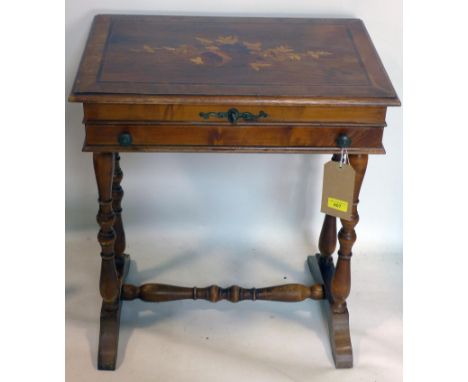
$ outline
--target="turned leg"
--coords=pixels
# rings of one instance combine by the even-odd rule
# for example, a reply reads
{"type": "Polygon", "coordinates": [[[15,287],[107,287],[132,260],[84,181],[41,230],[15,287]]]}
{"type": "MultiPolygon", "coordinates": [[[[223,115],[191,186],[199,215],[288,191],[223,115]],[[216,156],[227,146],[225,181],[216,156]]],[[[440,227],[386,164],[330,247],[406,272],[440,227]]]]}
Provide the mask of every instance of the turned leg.
{"type": "MultiPolygon", "coordinates": [[[[330,287],[334,269],[333,268],[333,260],[332,256],[335,251],[337,243],[337,228],[336,217],[326,214],[325,215],[319,239],[319,250],[320,254],[317,259],[322,270],[326,271],[322,278],[325,282],[324,283],[326,291],[326,295],[328,299],[331,298],[331,292],[330,287]]],[[[334,154],[332,158],[333,161],[340,161],[342,155],[338,154],[334,154]]]]}
{"type": "Polygon", "coordinates": [[[324,285],[326,298],[332,303],[331,298],[331,281],[333,277],[334,267],[332,256],[335,250],[337,242],[337,238],[336,217],[326,214],[323,223],[319,239],[319,249],[320,253],[317,257],[318,264],[323,273],[321,277],[324,285]]]}
{"type": "MultiPolygon", "coordinates": [[[[359,193],[367,165],[368,155],[349,155],[350,162],[356,172],[352,217],[350,221],[341,220],[343,226],[338,235],[340,245],[336,270],[333,262],[332,255],[336,247],[336,219],[326,214],[320,236],[319,243],[320,254],[308,257],[308,264],[315,281],[324,284],[325,298],[324,308],[327,314],[331,346],[336,368],[349,368],[353,366],[352,348],[349,327],[349,315],[346,305],[346,299],[349,295],[351,279],[350,274],[350,262],[352,246],[356,239],[354,228],[359,220],[357,208],[359,193]]],[[[337,160],[335,155],[333,160],[337,160]]]]}
{"type": "Polygon", "coordinates": [[[359,200],[359,194],[367,166],[368,160],[368,155],[360,154],[358,155],[350,155],[349,160],[356,173],[354,189],[354,196],[351,219],[347,220],[341,219],[342,227],[339,232],[338,237],[340,245],[338,253],[338,259],[334,276],[331,290],[333,298],[333,311],[336,313],[343,313],[346,309],[346,300],[349,295],[351,286],[351,277],[350,262],[352,254],[352,249],[353,245],[356,240],[356,234],[354,229],[358,222],[359,218],[357,207],[359,200]]]}
{"type": "MultiPolygon", "coordinates": [[[[336,217],[326,214],[323,222],[322,229],[320,235],[319,240],[320,262],[332,262],[332,255],[335,251],[337,242],[337,238],[336,217]]],[[[332,158],[333,161],[339,161],[342,157],[338,154],[334,154],[332,158]]]]}
{"type": "Polygon", "coordinates": [[[115,264],[114,246],[116,235],[113,227],[114,225],[115,216],[112,205],[112,182],[114,170],[114,153],[95,153],[93,157],[95,174],[98,188],[99,198],[99,211],[97,217],[97,221],[100,227],[98,235],[98,240],[101,247],[101,258],[100,291],[104,302],[110,307],[115,304],[119,297],[118,277],[115,264]]]}
{"type": "Polygon", "coordinates": [[[114,169],[112,185],[112,205],[115,216],[114,226],[113,226],[116,236],[114,248],[116,265],[119,273],[121,272],[125,259],[124,253],[126,244],[122,218],[122,210],[121,203],[124,193],[121,183],[123,177],[123,173],[120,166],[120,155],[115,152],[114,165],[114,169]]]}
{"type": "Polygon", "coordinates": [[[336,217],[326,214],[324,220],[322,228],[319,239],[319,250],[322,258],[328,260],[332,260],[331,256],[334,252],[336,247],[337,240],[336,221],[336,217]]]}
{"type": "Polygon", "coordinates": [[[103,300],[101,309],[100,324],[100,331],[98,355],[98,368],[101,370],[114,370],[116,361],[120,318],[121,304],[120,296],[121,286],[128,270],[128,262],[124,256],[120,275],[117,271],[114,248],[116,239],[116,234],[114,229],[115,217],[112,198],[114,171],[114,153],[94,153],[93,158],[95,172],[99,196],[99,211],[97,217],[97,221],[100,227],[98,238],[99,243],[101,247],[101,270],[99,286],[101,295],[103,300]]]}

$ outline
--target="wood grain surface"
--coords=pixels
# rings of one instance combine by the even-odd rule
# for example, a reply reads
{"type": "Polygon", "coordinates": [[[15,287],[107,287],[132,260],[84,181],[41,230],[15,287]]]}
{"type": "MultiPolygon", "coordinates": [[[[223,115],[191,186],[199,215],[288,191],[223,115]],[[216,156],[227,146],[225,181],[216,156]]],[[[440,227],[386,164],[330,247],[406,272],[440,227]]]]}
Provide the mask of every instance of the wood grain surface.
{"type": "Polygon", "coordinates": [[[100,291],[102,300],[98,369],[114,370],[116,366],[121,306],[123,300],[141,299],[150,303],[194,298],[216,301],[266,300],[294,302],[306,299],[326,299],[333,358],[337,368],[353,367],[347,300],[351,286],[350,260],[356,236],[354,228],[359,219],[357,208],[359,192],[367,164],[367,154],[385,153],[382,143],[387,107],[401,104],[362,22],[356,19],[319,19],[98,15],[94,20],[69,100],[83,103],[86,134],[83,150],[92,152],[99,197],[98,238],[101,249],[100,291]],[[244,152],[273,153],[334,153],[333,160],[339,160],[341,148],[347,146],[350,163],[357,172],[351,221],[342,220],[342,227],[337,235],[335,217],[326,216],[320,236],[318,257],[309,257],[309,265],[318,285],[289,284],[263,288],[220,287],[190,288],[156,283],[137,286],[124,283],[129,267],[129,256],[125,254],[125,235],[122,216],[122,174],[119,152],[244,152]],[[340,245],[336,269],[332,257],[337,244],[337,236],[340,245]]]}
{"type": "Polygon", "coordinates": [[[213,97],[217,96],[240,97],[252,96],[261,99],[265,97],[280,97],[293,102],[296,98],[311,102],[327,100],[327,103],[338,104],[349,99],[367,104],[397,105],[399,101],[365,28],[361,20],[353,19],[247,18],[115,15],[99,15],[95,17],[72,92],[70,100],[84,102],[115,102],[115,96],[122,96],[119,102],[132,103],[141,96],[150,96],[156,104],[159,97],[166,99],[175,96],[171,103],[186,102],[185,96],[213,97]]]}

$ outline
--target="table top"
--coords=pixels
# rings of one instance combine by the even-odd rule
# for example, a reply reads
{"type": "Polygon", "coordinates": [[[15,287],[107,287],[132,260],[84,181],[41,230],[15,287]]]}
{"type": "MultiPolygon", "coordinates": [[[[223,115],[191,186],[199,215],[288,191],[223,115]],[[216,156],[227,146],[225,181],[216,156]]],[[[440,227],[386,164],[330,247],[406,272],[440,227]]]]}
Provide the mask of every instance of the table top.
{"type": "Polygon", "coordinates": [[[218,103],[234,101],[238,104],[253,102],[280,104],[381,105],[385,106],[400,105],[397,96],[362,21],[357,19],[320,19],[150,16],[122,15],[97,15],[94,20],[70,97],[70,101],[104,103],[218,103]]]}

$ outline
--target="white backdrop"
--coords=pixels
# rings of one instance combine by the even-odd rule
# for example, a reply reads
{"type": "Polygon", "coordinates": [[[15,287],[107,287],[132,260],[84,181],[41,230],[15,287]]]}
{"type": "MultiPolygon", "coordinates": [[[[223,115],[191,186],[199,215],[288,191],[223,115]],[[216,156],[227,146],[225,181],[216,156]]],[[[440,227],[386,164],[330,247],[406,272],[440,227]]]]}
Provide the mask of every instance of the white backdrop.
{"type": "MultiPolygon", "coordinates": [[[[203,227],[210,230],[250,236],[256,232],[292,230],[306,237],[314,249],[322,218],[320,203],[322,165],[330,157],[318,155],[249,154],[123,154],[121,164],[125,175],[123,185],[126,194],[123,201],[125,225],[162,224],[168,228],[203,227]]],[[[98,13],[125,13],[202,15],[244,15],[306,17],[354,17],[363,19],[398,94],[402,98],[402,22],[400,2],[380,0],[280,1],[263,0],[259,1],[244,0],[229,2],[201,0],[197,1],[89,0],[69,1],[66,5],[66,95],[69,94],[93,16],[98,13]]],[[[357,228],[360,243],[377,243],[400,250],[402,240],[402,108],[390,108],[387,115],[388,124],[384,136],[387,156],[371,156],[361,195],[360,212],[361,220],[357,228]]],[[[66,222],[68,231],[84,228],[97,228],[94,218],[97,210],[96,195],[91,154],[80,152],[84,134],[81,105],[66,103],[66,222]]]]}
{"type": "MultiPolygon", "coordinates": [[[[124,173],[124,220],[127,236],[127,251],[133,258],[128,281],[134,284],[157,282],[191,286],[221,285],[266,286],[289,282],[311,283],[311,276],[305,264],[306,256],[317,252],[317,241],[323,217],[320,211],[322,167],[330,156],[267,154],[167,154],[123,154],[121,163],[124,173]]],[[[128,381],[138,376],[138,381],[256,381],[334,381],[344,376],[333,369],[326,325],[320,314],[320,304],[309,301],[293,304],[276,302],[231,304],[194,301],[154,304],[127,301],[123,306],[117,371],[110,373],[97,372],[96,365],[100,298],[98,288],[100,258],[95,217],[98,208],[91,154],[81,152],[84,135],[81,105],[66,103],[66,368],[68,381],[128,381]]],[[[360,222],[357,228],[358,240],[354,248],[352,289],[349,300],[355,369],[344,371],[347,381],[401,381],[402,365],[401,268],[402,234],[402,108],[391,108],[388,112],[384,142],[388,155],[371,157],[361,193],[360,222]]],[[[157,14],[316,17],[354,17],[363,19],[398,94],[402,99],[402,46],[401,3],[393,0],[264,1],[240,0],[233,2],[214,1],[68,0],[66,6],[66,97],[70,91],[93,16],[98,13],[132,13],[157,14]]]]}

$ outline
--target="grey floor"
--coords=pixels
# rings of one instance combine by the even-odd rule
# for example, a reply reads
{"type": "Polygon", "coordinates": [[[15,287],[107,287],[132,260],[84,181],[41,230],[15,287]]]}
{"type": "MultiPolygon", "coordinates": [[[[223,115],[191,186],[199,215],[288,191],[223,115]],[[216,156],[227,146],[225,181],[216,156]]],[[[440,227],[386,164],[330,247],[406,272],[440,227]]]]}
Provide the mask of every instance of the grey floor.
{"type": "MultiPolygon", "coordinates": [[[[96,364],[100,301],[98,287],[100,259],[95,230],[68,232],[66,243],[66,381],[269,381],[402,381],[402,253],[380,246],[356,244],[352,264],[352,289],[348,304],[350,312],[355,367],[350,370],[335,370],[332,363],[327,328],[318,302],[310,300],[292,304],[276,302],[242,302],[234,304],[225,301],[214,304],[203,301],[181,301],[153,304],[136,301],[123,303],[117,371],[112,372],[96,371],[96,364]]],[[[226,286],[236,284],[246,287],[259,287],[290,282],[313,283],[306,264],[306,257],[316,251],[316,246],[305,242],[304,238],[286,229],[247,236],[210,233],[202,228],[189,231],[142,230],[138,227],[127,227],[127,251],[132,259],[128,282],[138,284],[149,282],[158,282],[200,287],[215,284],[226,286]]]]}

